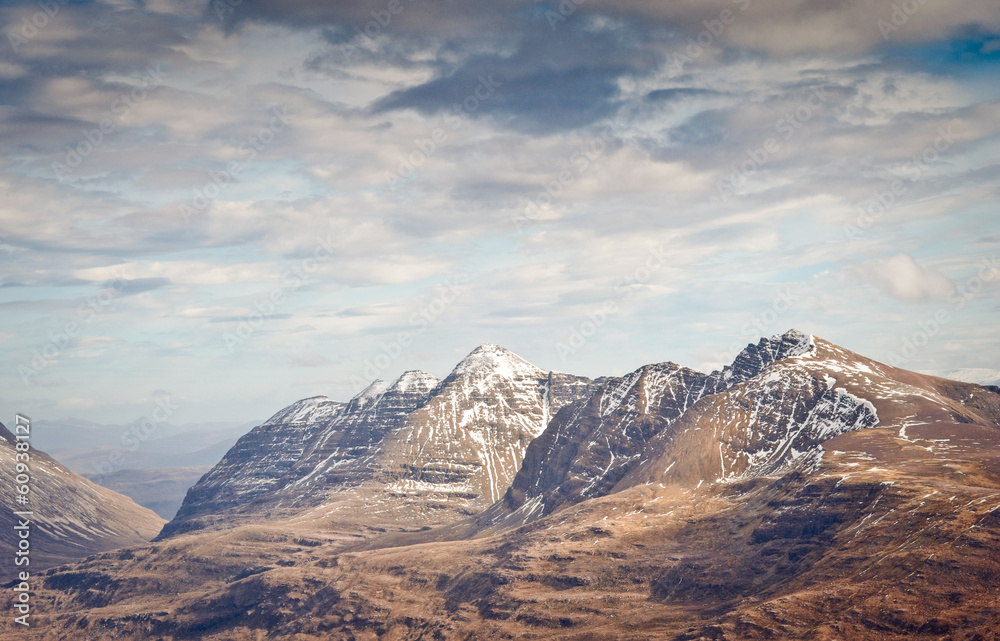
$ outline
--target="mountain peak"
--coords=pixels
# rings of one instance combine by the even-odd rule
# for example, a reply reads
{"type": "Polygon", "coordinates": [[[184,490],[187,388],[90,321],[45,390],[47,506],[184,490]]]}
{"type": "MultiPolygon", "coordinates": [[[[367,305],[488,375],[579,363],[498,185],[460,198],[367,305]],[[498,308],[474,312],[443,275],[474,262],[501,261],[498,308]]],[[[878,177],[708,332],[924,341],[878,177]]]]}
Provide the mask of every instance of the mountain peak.
{"type": "Polygon", "coordinates": [[[284,408],[268,419],[264,424],[270,424],[289,423],[293,424],[318,422],[330,418],[338,412],[343,404],[332,400],[325,396],[320,395],[299,400],[284,408]]]}
{"type": "Polygon", "coordinates": [[[815,337],[795,329],[791,329],[783,334],[776,334],[769,338],[761,338],[756,344],[751,343],[739,353],[731,365],[725,367],[722,372],[725,379],[729,380],[735,375],[741,375],[744,380],[757,374],[765,367],[778,360],[802,356],[815,350],[815,337]]]}
{"type": "Polygon", "coordinates": [[[381,379],[376,379],[349,401],[350,407],[354,410],[361,409],[377,398],[386,391],[387,385],[385,381],[381,379]]]}
{"type": "Polygon", "coordinates": [[[479,346],[461,361],[456,367],[452,374],[478,375],[491,373],[506,378],[515,378],[521,376],[537,376],[546,374],[542,370],[509,350],[498,345],[488,343],[479,346]]]}
{"type": "Polygon", "coordinates": [[[436,377],[426,372],[419,370],[408,370],[395,380],[388,388],[389,390],[401,393],[415,392],[426,393],[433,389],[440,382],[436,377]]]}
{"type": "Polygon", "coordinates": [[[780,336],[776,335],[772,337],[772,341],[780,339],[788,348],[786,355],[788,357],[800,356],[813,350],[815,346],[815,340],[813,336],[793,328],[788,330],[785,334],[780,336]]]}

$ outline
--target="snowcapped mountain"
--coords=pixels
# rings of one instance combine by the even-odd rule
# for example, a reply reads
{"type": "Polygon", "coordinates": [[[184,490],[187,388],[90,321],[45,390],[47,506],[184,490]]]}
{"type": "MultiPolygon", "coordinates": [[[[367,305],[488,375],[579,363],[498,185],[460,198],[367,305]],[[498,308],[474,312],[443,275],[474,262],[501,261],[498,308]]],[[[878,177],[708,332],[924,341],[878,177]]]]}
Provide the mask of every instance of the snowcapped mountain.
{"type": "Polygon", "coordinates": [[[458,498],[471,509],[491,504],[501,497],[520,466],[528,444],[543,431],[551,415],[579,393],[589,389],[590,380],[541,370],[507,350],[494,345],[482,345],[463,360],[384,447],[385,459],[392,462],[387,474],[396,479],[388,489],[403,494],[432,492],[444,500],[458,498]]]}
{"type": "Polygon", "coordinates": [[[189,492],[175,519],[164,528],[161,538],[215,524],[223,525],[267,515],[300,515],[304,518],[334,518],[342,525],[357,517],[358,521],[422,526],[474,513],[499,500],[516,473],[529,443],[544,430],[552,413],[589,392],[593,383],[585,378],[542,370],[497,345],[482,345],[464,358],[443,381],[421,371],[408,371],[389,385],[377,380],[345,404],[320,397],[305,399],[284,409],[242,438],[189,492]]]}
{"type": "Polygon", "coordinates": [[[218,641],[240,638],[346,638],[730,639],[988,639],[1000,626],[996,597],[1000,542],[1000,390],[892,368],[795,330],[750,345],[724,370],[706,374],[668,363],[646,365],[625,376],[592,381],[543,371],[495,346],[480,347],[443,380],[412,371],[388,385],[378,381],[346,404],[318,397],[294,404],[251,432],[188,494],[187,516],[170,525],[191,535],[98,556],[45,572],[38,592],[40,640],[74,638],[195,638],[218,641]],[[511,485],[492,506],[467,518],[457,518],[487,505],[507,482],[511,485]],[[520,468],[512,461],[526,442],[520,468]]]}
{"type": "Polygon", "coordinates": [[[845,433],[877,426],[895,430],[905,439],[908,426],[951,421],[989,425],[1000,415],[995,395],[982,388],[957,384],[886,366],[796,330],[749,345],[729,368],[706,375],[670,363],[646,366],[622,378],[609,379],[589,397],[565,408],[528,450],[524,464],[503,499],[477,518],[479,531],[494,531],[531,522],[567,505],[648,483],[696,488],[706,484],[728,483],[797,470],[816,470],[826,451],[824,443],[845,433]]]}
{"type": "Polygon", "coordinates": [[[95,484],[66,468],[41,451],[31,449],[27,463],[30,470],[28,505],[17,507],[14,480],[16,457],[15,436],[0,422],[0,466],[11,478],[0,486],[0,497],[7,508],[0,515],[0,526],[6,534],[0,540],[0,551],[13,561],[17,532],[13,527],[19,522],[12,510],[31,511],[29,566],[19,568],[30,572],[115,548],[147,543],[165,522],[153,512],[136,504],[129,498],[95,484]]]}
{"type": "Polygon", "coordinates": [[[555,417],[545,432],[528,449],[524,464],[503,501],[492,507],[482,518],[490,527],[520,524],[549,514],[560,506],[607,494],[643,456],[646,446],[680,419],[704,397],[716,394],[753,378],[778,361],[801,356],[814,348],[812,337],[793,330],[784,335],[761,340],[743,350],[731,365],[710,374],[704,374],[669,362],[644,366],[623,377],[609,378],[587,398],[570,405],[555,417]]]}

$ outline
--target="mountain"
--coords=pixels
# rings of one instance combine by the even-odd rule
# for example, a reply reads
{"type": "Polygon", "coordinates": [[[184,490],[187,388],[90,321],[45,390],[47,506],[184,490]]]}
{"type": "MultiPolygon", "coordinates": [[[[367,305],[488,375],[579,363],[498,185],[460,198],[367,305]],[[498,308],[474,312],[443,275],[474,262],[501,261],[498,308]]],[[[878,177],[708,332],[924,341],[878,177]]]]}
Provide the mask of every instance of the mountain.
{"type": "MultiPolygon", "coordinates": [[[[211,469],[211,466],[197,466],[193,467],[171,467],[151,469],[141,469],[125,468],[108,474],[86,478],[104,487],[129,497],[138,504],[153,511],[162,518],[168,520],[174,517],[180,507],[188,489],[195,485],[200,478],[211,469]]],[[[220,459],[223,453],[219,453],[215,460],[220,459]]]]}
{"type": "Polygon", "coordinates": [[[361,522],[365,528],[392,526],[422,527],[477,513],[501,497],[519,468],[528,444],[543,431],[551,415],[568,403],[588,393],[593,384],[589,379],[542,370],[500,346],[483,344],[466,357],[441,381],[424,372],[410,370],[388,385],[378,380],[345,404],[321,397],[298,401],[247,434],[188,493],[175,518],[163,529],[162,538],[207,527],[223,527],[250,520],[294,517],[335,520],[338,528],[361,522]]]}
{"type": "MultiPolygon", "coordinates": [[[[649,364],[628,375],[577,385],[577,397],[550,411],[548,425],[530,445],[508,491],[485,511],[425,529],[396,528],[344,536],[336,518],[361,519],[328,496],[330,520],[304,518],[300,512],[250,520],[235,519],[225,528],[195,530],[149,545],[104,554],[45,572],[36,599],[41,616],[30,639],[88,638],[239,639],[443,639],[493,638],[670,640],[803,639],[996,639],[1000,624],[996,596],[1000,566],[1000,391],[894,368],[793,330],[747,347],[727,369],[706,375],[669,363],[649,364]]],[[[492,373],[488,360],[472,379],[457,367],[455,380],[436,383],[399,429],[389,429],[367,456],[373,478],[396,483],[400,460],[381,462],[398,433],[439,449],[433,456],[416,457],[413,469],[428,469],[432,488],[481,478],[457,464],[458,480],[441,474],[441,442],[412,420],[449,384],[462,394],[446,394],[433,406],[453,417],[454,403],[462,402],[466,427],[508,405],[512,376],[492,373]],[[505,390],[504,401],[487,401],[493,389],[505,390]],[[487,406],[471,411],[469,397],[487,406]]],[[[335,416],[303,431],[301,454],[282,458],[270,450],[246,449],[251,467],[264,455],[289,470],[319,447],[319,433],[337,437],[348,428],[327,430],[348,410],[338,406],[335,416]]],[[[420,499],[416,488],[407,498],[373,492],[367,505],[404,505],[420,499]]],[[[276,483],[258,496],[293,501],[294,486],[276,483]]],[[[373,407],[383,393],[379,385],[359,397],[354,413],[373,407]]],[[[480,505],[498,485],[481,484],[480,505]]],[[[286,432],[287,415],[270,432],[286,432]]],[[[373,508],[372,523],[386,517],[373,508]]]]}
{"type": "Polygon", "coordinates": [[[17,462],[16,437],[0,422],[0,466],[11,479],[0,486],[0,494],[7,509],[0,513],[0,526],[5,534],[0,541],[0,552],[13,560],[16,540],[11,537],[19,520],[12,510],[31,511],[30,542],[30,571],[64,563],[103,551],[146,543],[159,531],[165,521],[151,511],[136,504],[129,498],[97,485],[69,470],[43,452],[32,448],[27,462],[30,478],[27,505],[22,507],[15,502],[17,496],[13,479],[17,462]]]}
{"type": "Polygon", "coordinates": [[[524,465],[502,501],[480,518],[489,527],[520,524],[549,514],[563,505],[607,494],[646,453],[647,446],[662,435],[671,433],[669,429],[703,398],[719,393],[753,378],[778,361],[802,356],[814,349],[813,338],[793,330],[784,335],[761,340],[742,351],[732,365],[711,374],[704,374],[670,363],[647,365],[623,377],[608,378],[592,395],[567,407],[556,416],[543,435],[532,443],[526,454],[524,465]]]}
{"type": "Polygon", "coordinates": [[[176,426],[165,422],[153,424],[152,430],[148,421],[140,419],[124,425],[106,425],[70,418],[54,420],[40,420],[32,424],[38,435],[37,446],[74,471],[98,482],[101,475],[120,469],[157,469],[206,465],[213,466],[238,438],[250,430],[255,424],[230,422],[224,423],[198,423],[176,426]]]}
{"type": "Polygon", "coordinates": [[[150,424],[148,420],[140,419],[125,425],[105,425],[73,418],[33,421],[33,444],[48,453],[66,467],[94,482],[131,498],[137,503],[168,519],[175,515],[186,493],[254,424],[230,422],[196,423],[177,426],[165,422],[150,424]]]}

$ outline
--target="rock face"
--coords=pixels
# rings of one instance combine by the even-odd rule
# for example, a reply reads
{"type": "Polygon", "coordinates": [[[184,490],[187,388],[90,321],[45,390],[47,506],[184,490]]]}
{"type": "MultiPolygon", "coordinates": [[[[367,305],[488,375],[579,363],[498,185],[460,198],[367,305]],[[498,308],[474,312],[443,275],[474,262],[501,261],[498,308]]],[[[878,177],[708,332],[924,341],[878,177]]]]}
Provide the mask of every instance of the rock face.
{"type": "Polygon", "coordinates": [[[552,413],[589,392],[594,384],[589,379],[541,370],[507,350],[494,345],[483,345],[472,352],[442,381],[422,371],[408,371],[389,385],[377,380],[346,404],[319,397],[306,399],[289,406],[242,438],[214,469],[204,476],[189,492],[175,519],[164,528],[160,538],[209,526],[224,526],[262,517],[337,514],[337,521],[424,526],[477,512],[500,499],[519,468],[528,444],[543,431],[552,413]]]}
{"type": "Polygon", "coordinates": [[[895,424],[905,440],[908,426],[953,422],[983,425],[1000,423],[1000,397],[984,387],[968,386],[887,366],[793,330],[747,347],[729,368],[706,375],[670,363],[646,366],[622,378],[607,379],[591,396],[565,407],[528,449],[524,464],[503,499],[476,518],[474,527],[460,531],[463,536],[501,531],[535,521],[563,507],[646,484],[698,488],[705,484],[733,483],[798,471],[809,472],[818,468],[826,452],[825,443],[848,432],[895,424]]]}
{"type": "MultiPolygon", "coordinates": [[[[475,516],[430,529],[345,539],[329,523],[297,515],[103,554],[43,573],[37,594],[39,620],[24,636],[37,641],[85,637],[89,639],[996,639],[1000,628],[1000,391],[887,367],[824,341],[793,331],[748,347],[730,368],[705,375],[670,363],[649,365],[623,377],[589,384],[571,380],[582,396],[561,392],[567,385],[506,353],[487,346],[440,383],[413,372],[384,389],[380,383],[317,423],[309,423],[308,412],[325,401],[298,404],[264,430],[260,442],[299,443],[295,455],[268,458],[257,473],[268,489],[254,496],[260,510],[296,509],[303,497],[326,495],[318,510],[378,520],[382,508],[396,513],[428,506],[436,494],[443,510],[488,502],[494,472],[505,473],[505,455],[548,415],[555,415],[542,435],[529,445],[514,483],[499,502],[475,516]],[[395,427],[375,428],[381,416],[405,416],[395,427]],[[301,438],[278,436],[293,424],[306,433],[301,438]],[[466,489],[479,491],[475,499],[454,500],[466,489]]],[[[240,475],[235,450],[231,468],[213,479],[240,475]]]]}
{"type": "MultiPolygon", "coordinates": [[[[41,451],[29,450],[30,488],[28,504],[22,507],[16,503],[15,483],[6,481],[0,487],[0,496],[6,509],[0,514],[0,526],[6,534],[0,539],[0,553],[13,560],[16,540],[10,537],[18,520],[12,510],[31,511],[29,565],[18,567],[30,572],[108,550],[147,543],[165,522],[153,512],[136,504],[129,498],[97,485],[69,470],[41,451]]],[[[14,475],[16,462],[15,436],[0,422],[0,466],[7,474],[14,475]]]]}
{"type": "Polygon", "coordinates": [[[258,500],[283,486],[281,482],[303,454],[305,445],[321,427],[340,415],[345,405],[320,396],[301,400],[283,409],[239,439],[220,461],[189,490],[177,514],[165,527],[160,537],[180,531],[197,528],[214,520],[210,516],[232,510],[251,510],[258,500]],[[197,517],[204,517],[199,521],[193,521],[197,517]]]}
{"type": "MultiPolygon", "coordinates": [[[[608,378],[588,397],[566,407],[552,421],[548,428],[528,449],[525,461],[503,501],[492,507],[482,518],[483,527],[490,528],[522,524],[549,514],[561,506],[608,494],[636,464],[655,455],[657,448],[662,449],[672,427],[704,398],[713,396],[757,377],[774,364],[810,353],[815,347],[814,338],[792,329],[786,334],[765,339],[744,349],[730,366],[710,374],[704,374],[669,362],[644,366],[623,377],[608,378]],[[650,444],[654,449],[653,455],[646,451],[650,444]]],[[[785,413],[787,407],[769,406],[773,414],[785,413]]],[[[756,447],[758,440],[773,438],[769,433],[751,438],[756,447]]],[[[767,403],[762,396],[757,403],[767,403]]]]}

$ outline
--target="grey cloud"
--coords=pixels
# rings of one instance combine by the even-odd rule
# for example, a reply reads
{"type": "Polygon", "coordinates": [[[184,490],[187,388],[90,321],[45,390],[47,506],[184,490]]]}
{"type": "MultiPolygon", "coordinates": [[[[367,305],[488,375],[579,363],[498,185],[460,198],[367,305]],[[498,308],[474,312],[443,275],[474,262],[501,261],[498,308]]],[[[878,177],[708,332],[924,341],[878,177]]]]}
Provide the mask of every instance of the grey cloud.
{"type": "Polygon", "coordinates": [[[455,3],[444,0],[400,0],[398,12],[389,13],[387,0],[339,0],[335,2],[320,0],[245,0],[241,3],[210,0],[206,2],[205,17],[207,21],[217,21],[230,31],[239,30],[245,23],[253,21],[273,22],[300,28],[309,28],[325,24],[329,40],[341,41],[368,30],[369,35],[389,34],[399,37],[410,34],[441,34],[442,30],[454,34],[500,27],[509,20],[515,3],[504,1],[489,3],[455,3]]]}
{"type": "Polygon", "coordinates": [[[246,0],[230,11],[215,16],[209,9],[217,3],[213,0],[205,11],[208,19],[221,20],[232,30],[247,21],[275,22],[301,28],[327,24],[333,39],[343,39],[373,23],[372,11],[382,16],[385,27],[375,21],[373,31],[398,37],[452,34],[487,36],[510,30],[520,30],[525,16],[543,20],[547,28],[551,17],[556,32],[592,17],[608,16],[642,25],[649,30],[673,35],[674,48],[680,52],[711,25],[715,31],[708,40],[711,46],[729,46],[783,56],[820,52],[860,53],[892,44],[922,42],[946,38],[975,26],[987,33],[1000,33],[1000,16],[989,3],[978,0],[959,0],[948,3],[922,3],[918,11],[899,25],[893,24],[894,3],[888,0],[846,0],[834,3],[827,0],[711,0],[672,2],[657,0],[594,0],[574,4],[575,10],[560,21],[558,2],[537,3],[513,0],[484,3],[419,2],[402,0],[402,11],[385,21],[386,2],[358,0],[331,2],[320,0],[246,0]]]}
{"type": "Polygon", "coordinates": [[[725,92],[710,89],[681,87],[674,87],[672,88],[659,89],[648,92],[645,97],[648,100],[660,103],[670,103],[679,102],[691,98],[722,96],[725,92]]]}
{"type": "Polygon", "coordinates": [[[381,99],[372,106],[375,113],[410,108],[429,115],[448,110],[459,117],[488,115],[507,126],[539,133],[577,128],[607,117],[620,105],[619,79],[631,76],[640,76],[654,71],[661,61],[660,55],[648,46],[639,35],[629,29],[618,32],[605,31],[594,33],[568,25],[552,34],[544,25],[535,23],[522,37],[514,54],[494,54],[478,56],[464,61],[454,70],[442,70],[443,75],[423,84],[395,92],[381,99]]]}
{"type": "Polygon", "coordinates": [[[669,142],[685,146],[719,145],[727,141],[731,129],[729,119],[725,111],[721,110],[707,110],[697,114],[681,125],[669,130],[669,142]]]}

